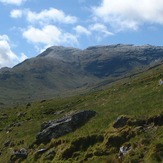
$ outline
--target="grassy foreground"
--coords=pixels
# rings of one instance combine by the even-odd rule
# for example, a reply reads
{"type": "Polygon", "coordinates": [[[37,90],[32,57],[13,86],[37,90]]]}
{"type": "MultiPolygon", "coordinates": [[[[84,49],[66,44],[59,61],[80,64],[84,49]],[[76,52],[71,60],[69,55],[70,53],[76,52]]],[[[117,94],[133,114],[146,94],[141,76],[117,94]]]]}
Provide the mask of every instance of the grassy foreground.
{"type": "Polygon", "coordinates": [[[147,71],[147,72],[118,81],[111,86],[107,88],[83,95],[60,99],[49,100],[32,103],[26,105],[8,109],[1,110],[0,117],[0,162],[6,163],[11,162],[10,158],[14,150],[24,148],[28,151],[28,157],[25,159],[18,159],[13,162],[40,163],[58,163],[62,162],[66,163],[73,162],[82,162],[97,163],[101,162],[105,163],[116,162],[145,162],[150,163],[159,162],[163,162],[163,125],[156,125],[152,122],[145,127],[140,126],[137,122],[141,120],[147,121],[154,116],[163,114],[163,85],[158,85],[159,79],[163,78],[163,65],[147,71]],[[89,122],[74,132],[56,139],[52,139],[50,143],[37,145],[33,144],[43,122],[61,117],[66,114],[78,110],[95,110],[98,114],[89,121],[89,122]],[[114,128],[113,125],[116,121],[117,117],[121,116],[128,117],[130,122],[120,128],[114,128]],[[130,150],[122,157],[119,156],[119,149],[123,146],[130,146],[130,150]],[[37,152],[41,149],[45,149],[45,152],[37,152]],[[61,111],[60,114],[54,114],[58,111],[61,111]]]}

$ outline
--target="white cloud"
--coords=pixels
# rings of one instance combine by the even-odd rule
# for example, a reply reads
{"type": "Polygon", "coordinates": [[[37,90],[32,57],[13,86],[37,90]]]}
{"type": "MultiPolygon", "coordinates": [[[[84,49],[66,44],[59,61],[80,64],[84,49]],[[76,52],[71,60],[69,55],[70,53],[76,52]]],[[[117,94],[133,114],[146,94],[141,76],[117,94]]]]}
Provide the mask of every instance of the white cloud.
{"type": "Polygon", "coordinates": [[[77,25],[74,29],[78,35],[84,34],[85,35],[91,35],[91,32],[87,29],[84,27],[80,25],[77,25]]]}
{"type": "Polygon", "coordinates": [[[57,45],[67,45],[71,46],[76,45],[78,44],[78,40],[77,40],[76,36],[72,35],[73,34],[67,33],[65,32],[53,25],[47,25],[42,28],[41,29],[30,26],[26,31],[23,32],[24,39],[25,38],[30,42],[34,43],[35,45],[40,44],[42,44],[46,46],[57,45]]]}
{"type": "Polygon", "coordinates": [[[96,19],[101,20],[111,26],[115,29],[120,31],[121,30],[129,29],[136,30],[142,25],[145,23],[155,24],[163,24],[163,1],[161,0],[122,0],[102,0],[102,2],[99,6],[93,7],[93,14],[96,19]]]}
{"type": "Polygon", "coordinates": [[[89,27],[91,31],[93,31],[97,32],[102,33],[106,36],[109,35],[113,35],[113,33],[108,31],[107,27],[104,25],[99,23],[95,23],[97,24],[92,25],[89,27]]]}
{"type": "Polygon", "coordinates": [[[10,13],[10,16],[13,18],[18,18],[22,17],[23,12],[21,11],[23,10],[19,10],[15,9],[16,10],[12,10],[10,13]]]}
{"type": "Polygon", "coordinates": [[[7,67],[5,66],[11,67],[27,58],[25,55],[26,54],[24,54],[19,57],[11,50],[9,37],[6,35],[0,35],[0,67],[7,67]]]}
{"type": "Polygon", "coordinates": [[[27,0],[0,0],[1,3],[8,4],[16,5],[20,5],[27,0]]]}
{"type": "Polygon", "coordinates": [[[38,23],[38,22],[43,24],[46,23],[56,22],[68,24],[72,24],[76,22],[77,20],[77,18],[75,16],[67,15],[62,11],[54,8],[50,8],[49,10],[44,10],[38,13],[30,11],[27,12],[27,20],[32,23],[38,23]]]}

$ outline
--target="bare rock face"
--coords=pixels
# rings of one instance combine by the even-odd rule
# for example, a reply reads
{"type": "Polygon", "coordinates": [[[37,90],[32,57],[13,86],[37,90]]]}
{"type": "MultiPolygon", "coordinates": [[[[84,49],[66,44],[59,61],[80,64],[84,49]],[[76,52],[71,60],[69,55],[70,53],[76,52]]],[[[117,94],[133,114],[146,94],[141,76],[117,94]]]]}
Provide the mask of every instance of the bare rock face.
{"type": "Polygon", "coordinates": [[[85,124],[89,119],[96,115],[96,112],[91,110],[82,110],[84,111],[80,111],[73,114],[56,120],[50,121],[46,123],[43,123],[42,127],[41,125],[41,130],[36,137],[36,142],[39,144],[43,142],[47,142],[51,140],[53,138],[57,138],[66,134],[74,131],[78,128],[85,124]]]}

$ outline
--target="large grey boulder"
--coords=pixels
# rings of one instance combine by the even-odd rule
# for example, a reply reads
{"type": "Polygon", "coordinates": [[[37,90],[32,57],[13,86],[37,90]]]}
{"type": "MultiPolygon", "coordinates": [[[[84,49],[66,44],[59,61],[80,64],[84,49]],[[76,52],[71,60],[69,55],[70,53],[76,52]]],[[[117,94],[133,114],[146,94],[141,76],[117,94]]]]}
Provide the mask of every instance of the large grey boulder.
{"type": "Polygon", "coordinates": [[[41,127],[41,131],[37,134],[36,138],[36,142],[39,144],[43,142],[47,142],[51,140],[53,138],[57,138],[66,134],[72,132],[83,125],[91,118],[96,115],[96,112],[91,110],[82,110],[84,111],[80,111],[56,120],[50,121],[46,123],[43,123],[41,127]]]}

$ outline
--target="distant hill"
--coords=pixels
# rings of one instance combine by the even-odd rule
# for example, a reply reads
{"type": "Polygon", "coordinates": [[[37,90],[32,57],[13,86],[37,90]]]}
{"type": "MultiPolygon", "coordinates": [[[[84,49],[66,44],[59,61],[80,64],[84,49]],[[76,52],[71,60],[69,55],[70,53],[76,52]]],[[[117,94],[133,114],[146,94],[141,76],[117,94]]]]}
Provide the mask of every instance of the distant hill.
{"type": "Polygon", "coordinates": [[[36,57],[28,59],[12,68],[4,68],[0,69],[0,107],[8,105],[16,105],[17,103],[45,99],[54,97],[67,96],[84,92],[101,86],[105,84],[108,84],[119,79],[145,70],[150,67],[161,63],[163,59],[163,46],[154,46],[148,45],[140,46],[117,44],[116,45],[98,46],[90,47],[84,50],[73,48],[57,46],[52,46],[36,57]]]}

